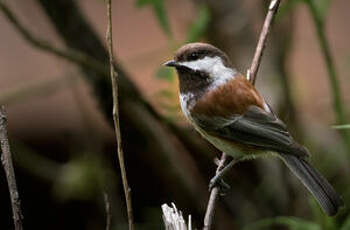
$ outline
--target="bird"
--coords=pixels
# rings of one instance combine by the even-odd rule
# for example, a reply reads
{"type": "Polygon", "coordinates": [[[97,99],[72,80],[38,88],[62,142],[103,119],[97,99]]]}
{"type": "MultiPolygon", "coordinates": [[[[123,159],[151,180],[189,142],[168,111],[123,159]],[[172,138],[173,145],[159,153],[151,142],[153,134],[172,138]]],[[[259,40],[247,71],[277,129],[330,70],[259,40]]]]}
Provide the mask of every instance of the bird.
{"type": "Polygon", "coordinates": [[[248,79],[233,67],[229,58],[224,52],[212,45],[205,43],[198,42],[183,45],[174,53],[174,59],[166,62],[164,66],[175,68],[179,79],[179,98],[182,111],[187,119],[202,136],[219,150],[234,158],[255,158],[265,154],[269,154],[279,157],[296,176],[315,198],[324,212],[330,216],[334,216],[345,203],[330,184],[308,161],[309,151],[303,146],[295,141],[289,132],[284,122],[277,117],[268,104],[248,79]]]}

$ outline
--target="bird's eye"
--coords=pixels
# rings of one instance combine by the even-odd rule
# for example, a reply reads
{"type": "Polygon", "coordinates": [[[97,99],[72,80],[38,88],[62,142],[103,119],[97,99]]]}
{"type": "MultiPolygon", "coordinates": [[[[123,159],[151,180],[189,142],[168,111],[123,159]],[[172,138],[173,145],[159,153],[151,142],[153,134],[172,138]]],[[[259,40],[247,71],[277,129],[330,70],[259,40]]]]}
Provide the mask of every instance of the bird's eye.
{"type": "Polygon", "coordinates": [[[194,60],[198,59],[199,55],[198,57],[198,53],[191,53],[189,57],[189,60],[194,60]]]}

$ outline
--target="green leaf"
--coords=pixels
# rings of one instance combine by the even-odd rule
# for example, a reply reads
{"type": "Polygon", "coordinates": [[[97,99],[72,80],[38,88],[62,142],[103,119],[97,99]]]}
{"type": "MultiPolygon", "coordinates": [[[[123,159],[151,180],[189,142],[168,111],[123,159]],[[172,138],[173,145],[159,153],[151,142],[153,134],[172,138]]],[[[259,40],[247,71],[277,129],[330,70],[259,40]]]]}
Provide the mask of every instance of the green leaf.
{"type": "Polygon", "coordinates": [[[180,106],[177,104],[174,105],[174,103],[171,103],[167,102],[169,103],[162,101],[164,102],[159,102],[158,104],[163,108],[167,110],[167,111],[171,113],[178,112],[180,111],[180,106]]]}
{"type": "Polygon", "coordinates": [[[281,6],[278,10],[277,15],[278,18],[282,18],[283,17],[289,13],[300,3],[305,2],[305,0],[289,0],[287,1],[283,4],[281,6]]]}
{"type": "Polygon", "coordinates": [[[74,199],[85,200],[89,200],[96,196],[96,194],[99,194],[101,190],[105,183],[104,178],[106,178],[107,169],[103,165],[101,159],[93,155],[85,156],[84,157],[76,158],[71,160],[62,166],[54,185],[53,190],[54,194],[59,198],[65,200],[74,199]]]}
{"type": "Polygon", "coordinates": [[[136,4],[138,8],[139,7],[142,7],[148,4],[152,4],[153,0],[138,0],[136,4]]]}
{"type": "Polygon", "coordinates": [[[199,40],[205,33],[207,31],[208,27],[211,17],[209,9],[206,5],[202,5],[199,10],[198,17],[190,27],[187,38],[186,43],[194,42],[199,40]]]}
{"type": "Polygon", "coordinates": [[[336,125],[332,126],[332,128],[337,129],[350,129],[350,124],[345,124],[343,125],[336,125]]]}
{"type": "Polygon", "coordinates": [[[266,219],[251,224],[244,228],[244,230],[258,230],[270,227],[274,225],[283,225],[287,226],[290,230],[321,230],[321,228],[318,224],[308,221],[295,217],[278,217],[274,218],[266,219]]]}
{"type": "Polygon", "coordinates": [[[331,0],[306,0],[304,1],[308,4],[312,4],[314,5],[318,15],[320,18],[324,19],[324,18],[326,15],[330,6],[330,4],[331,0]],[[313,3],[310,3],[311,2],[313,3]]]}
{"type": "Polygon", "coordinates": [[[155,96],[157,96],[157,98],[161,98],[172,99],[174,97],[174,93],[172,91],[168,90],[159,90],[161,91],[157,92],[155,96]]]}
{"type": "Polygon", "coordinates": [[[137,0],[137,4],[136,2],[137,7],[143,7],[147,5],[150,5],[153,9],[153,11],[155,15],[160,26],[167,36],[172,37],[171,29],[170,26],[168,18],[167,12],[164,5],[164,0],[137,0]]]}
{"type": "Polygon", "coordinates": [[[169,82],[173,82],[174,78],[174,74],[173,69],[172,69],[168,67],[160,67],[157,71],[155,76],[160,79],[165,80],[167,80],[169,82]]]}

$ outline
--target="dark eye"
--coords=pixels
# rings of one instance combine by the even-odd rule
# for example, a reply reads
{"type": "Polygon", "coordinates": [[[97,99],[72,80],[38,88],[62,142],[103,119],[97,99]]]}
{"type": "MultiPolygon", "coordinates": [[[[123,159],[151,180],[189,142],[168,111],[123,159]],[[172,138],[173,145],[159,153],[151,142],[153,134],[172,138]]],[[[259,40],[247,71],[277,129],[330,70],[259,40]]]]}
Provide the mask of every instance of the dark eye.
{"type": "Polygon", "coordinates": [[[197,60],[199,57],[198,53],[191,53],[188,58],[189,61],[197,60]]]}

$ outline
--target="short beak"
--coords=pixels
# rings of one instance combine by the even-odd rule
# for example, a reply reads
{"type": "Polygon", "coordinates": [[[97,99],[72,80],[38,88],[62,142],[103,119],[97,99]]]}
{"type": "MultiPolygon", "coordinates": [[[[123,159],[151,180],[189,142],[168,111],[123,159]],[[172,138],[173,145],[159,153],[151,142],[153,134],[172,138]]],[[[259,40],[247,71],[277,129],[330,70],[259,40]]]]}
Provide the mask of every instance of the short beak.
{"type": "Polygon", "coordinates": [[[175,60],[171,60],[166,62],[162,65],[164,66],[173,67],[177,67],[179,65],[175,60]]]}

